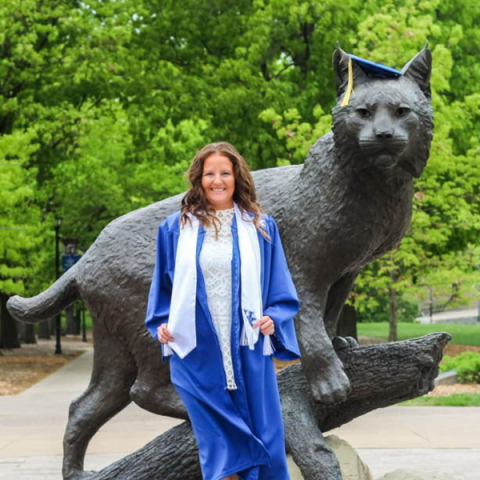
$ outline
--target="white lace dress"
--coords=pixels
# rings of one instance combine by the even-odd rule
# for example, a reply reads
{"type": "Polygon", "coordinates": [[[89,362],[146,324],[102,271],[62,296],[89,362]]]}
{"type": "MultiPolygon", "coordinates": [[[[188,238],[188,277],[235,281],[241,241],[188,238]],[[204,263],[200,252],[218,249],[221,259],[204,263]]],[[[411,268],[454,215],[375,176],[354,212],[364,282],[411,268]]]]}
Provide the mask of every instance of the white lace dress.
{"type": "Polygon", "coordinates": [[[234,376],[231,351],[232,297],[231,263],[233,252],[233,244],[231,226],[234,214],[234,208],[223,210],[217,210],[216,214],[222,224],[217,239],[215,237],[215,229],[213,225],[207,227],[200,254],[200,263],[205,281],[208,305],[219,340],[221,349],[228,390],[237,389],[234,376]]]}

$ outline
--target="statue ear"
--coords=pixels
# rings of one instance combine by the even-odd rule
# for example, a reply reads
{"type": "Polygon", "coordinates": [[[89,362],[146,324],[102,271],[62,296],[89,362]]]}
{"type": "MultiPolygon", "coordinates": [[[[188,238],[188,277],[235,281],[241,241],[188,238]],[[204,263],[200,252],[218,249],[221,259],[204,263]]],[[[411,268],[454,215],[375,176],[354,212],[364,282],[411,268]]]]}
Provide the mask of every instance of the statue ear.
{"type": "MultiPolygon", "coordinates": [[[[338,100],[342,96],[346,89],[348,82],[348,66],[350,58],[348,54],[338,47],[333,54],[333,67],[336,85],[336,95],[338,100]]],[[[368,77],[358,65],[355,61],[352,62],[353,70],[354,85],[358,85],[366,81],[368,77]]]]}
{"type": "Polygon", "coordinates": [[[431,100],[431,93],[430,80],[432,65],[432,57],[431,52],[428,48],[428,43],[426,46],[402,68],[402,72],[405,77],[409,78],[418,84],[420,88],[427,98],[431,100]]]}

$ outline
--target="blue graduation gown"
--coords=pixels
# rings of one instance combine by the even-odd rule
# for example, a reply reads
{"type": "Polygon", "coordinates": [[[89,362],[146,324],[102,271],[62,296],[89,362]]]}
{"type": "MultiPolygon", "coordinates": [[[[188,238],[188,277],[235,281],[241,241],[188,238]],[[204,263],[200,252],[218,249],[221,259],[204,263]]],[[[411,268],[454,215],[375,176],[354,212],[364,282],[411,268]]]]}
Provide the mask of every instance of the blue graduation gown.
{"type": "MultiPolygon", "coordinates": [[[[208,307],[206,290],[199,259],[205,232],[204,226],[200,225],[196,251],[197,279],[196,320],[197,345],[183,360],[174,352],[172,356],[163,357],[164,362],[170,361],[171,380],[186,406],[199,449],[200,462],[204,480],[217,480],[237,472],[242,480],[289,480],[286,458],[283,421],[273,357],[263,355],[263,334],[259,338],[254,350],[240,344],[241,321],[240,288],[240,255],[235,215],[232,224],[233,249],[232,266],[232,360],[237,390],[228,390],[219,341],[208,307]]],[[[262,263],[261,274],[263,314],[271,317],[275,324],[275,333],[271,338],[275,349],[274,356],[285,361],[300,358],[293,320],[299,309],[299,300],[290,274],[276,223],[271,216],[263,215],[271,240],[267,241],[258,231],[262,263]]],[[[145,322],[150,334],[157,340],[157,327],[168,320],[176,253],[180,231],[180,211],[164,219],[158,230],[156,263],[151,285],[145,322]]]]}

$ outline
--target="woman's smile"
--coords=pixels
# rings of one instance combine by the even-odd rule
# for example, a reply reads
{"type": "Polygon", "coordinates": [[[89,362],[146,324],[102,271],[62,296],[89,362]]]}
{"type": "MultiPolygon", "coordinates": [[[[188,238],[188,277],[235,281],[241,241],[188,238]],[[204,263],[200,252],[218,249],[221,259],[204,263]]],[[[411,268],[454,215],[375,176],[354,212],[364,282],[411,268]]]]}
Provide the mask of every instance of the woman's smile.
{"type": "Polygon", "coordinates": [[[223,155],[215,153],[206,158],[203,166],[202,185],[207,201],[217,210],[228,209],[233,207],[233,195],[235,191],[235,179],[232,162],[229,158],[223,155]]]}

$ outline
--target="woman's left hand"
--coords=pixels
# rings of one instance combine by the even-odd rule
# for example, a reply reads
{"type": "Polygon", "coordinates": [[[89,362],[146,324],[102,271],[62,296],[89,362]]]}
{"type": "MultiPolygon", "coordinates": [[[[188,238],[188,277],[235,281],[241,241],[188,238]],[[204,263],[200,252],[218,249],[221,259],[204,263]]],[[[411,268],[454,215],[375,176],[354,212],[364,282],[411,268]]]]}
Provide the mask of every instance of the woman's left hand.
{"type": "Polygon", "coordinates": [[[274,334],[275,330],[275,328],[274,321],[268,316],[264,316],[252,324],[253,327],[257,327],[260,326],[260,332],[265,335],[269,335],[274,334]]]}

